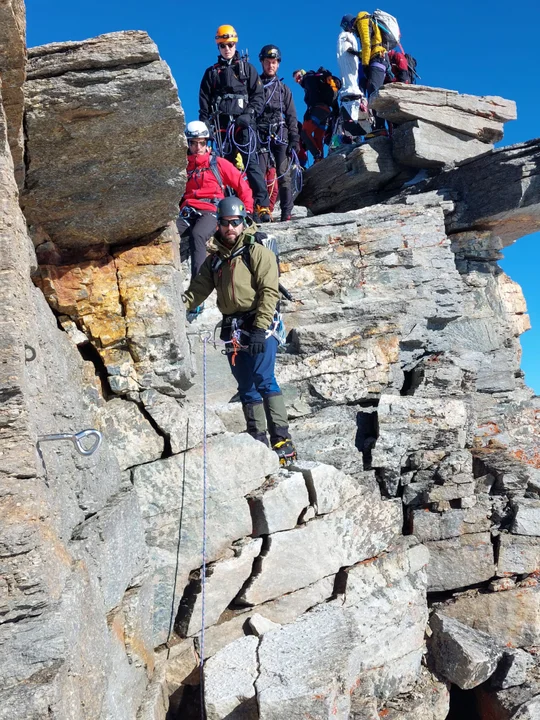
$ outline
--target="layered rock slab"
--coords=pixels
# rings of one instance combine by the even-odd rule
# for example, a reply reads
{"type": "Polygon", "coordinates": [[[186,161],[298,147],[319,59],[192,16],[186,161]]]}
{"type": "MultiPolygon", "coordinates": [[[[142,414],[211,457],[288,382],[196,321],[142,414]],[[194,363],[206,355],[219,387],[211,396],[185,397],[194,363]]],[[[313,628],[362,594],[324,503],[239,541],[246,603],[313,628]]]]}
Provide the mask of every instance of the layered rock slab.
{"type": "Polygon", "coordinates": [[[25,86],[27,149],[27,174],[21,205],[38,241],[44,234],[60,247],[83,248],[91,245],[121,243],[149,234],[175,218],[184,183],[185,143],[183,136],[183,115],[174,81],[167,66],[160,58],[156,47],[145,32],[129,31],[104,35],[82,42],[47,45],[29,50],[28,81],[25,86]]]}
{"type": "Polygon", "coordinates": [[[492,96],[481,97],[460,94],[456,91],[419,85],[408,85],[400,83],[393,83],[382,88],[371,103],[374,110],[382,117],[397,124],[417,119],[429,122],[435,125],[472,136],[489,143],[501,140],[503,136],[503,123],[517,119],[515,102],[492,96]]]}

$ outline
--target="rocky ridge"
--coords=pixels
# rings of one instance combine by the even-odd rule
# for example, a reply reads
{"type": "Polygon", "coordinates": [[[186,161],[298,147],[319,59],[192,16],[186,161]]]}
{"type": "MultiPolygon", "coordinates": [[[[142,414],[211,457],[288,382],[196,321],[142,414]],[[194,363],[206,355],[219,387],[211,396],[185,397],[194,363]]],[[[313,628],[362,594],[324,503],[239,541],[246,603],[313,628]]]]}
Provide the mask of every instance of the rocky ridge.
{"type": "MultiPolygon", "coordinates": [[[[497,266],[501,248],[535,226],[534,140],[522,148],[470,148],[483,156],[402,190],[414,169],[387,173],[366,159],[386,138],[364,147],[355,175],[369,184],[370,207],[353,191],[354,208],[271,226],[281,250],[282,281],[296,299],[285,307],[290,342],[279,358],[279,378],[287,399],[300,458],[296,466],[280,472],[274,455],[245,434],[224,357],[208,346],[208,555],[204,649],[201,644],[202,425],[200,383],[202,333],[213,327],[218,312],[209,308],[186,335],[180,298],[182,274],[173,217],[182,185],[182,113],[168,69],[145,33],[116,33],[80,43],[61,43],[31,50],[27,86],[28,165],[21,200],[33,243],[20,211],[5,121],[2,127],[1,177],[4,190],[2,245],[0,480],[6,521],[0,540],[1,717],[171,720],[197,713],[199,654],[205,657],[205,701],[207,718],[335,718],[446,719],[458,688],[474,694],[481,718],[533,717],[538,701],[537,629],[540,466],[537,453],[540,407],[521,374],[519,335],[529,327],[522,291],[497,266]],[[85,427],[101,428],[105,439],[97,454],[85,459],[64,443],[37,443],[38,436],[85,427]],[[512,187],[498,211],[474,194],[476,165],[496,187],[512,187]],[[102,138],[127,121],[140,130],[114,155],[102,138]],[[161,144],[143,191],[137,184],[154,142],[161,144]],[[137,86],[152,93],[156,111],[131,92],[137,86]],[[72,143],[68,167],[61,156],[65,141],[72,143]],[[122,201],[130,207],[129,223],[118,209],[122,201]]],[[[478,116],[473,142],[492,141],[514,111],[508,101],[477,99],[442,90],[417,90],[414,103],[397,88],[388,113],[404,113],[412,134],[453,130],[462,113],[478,116]],[[444,110],[444,121],[433,122],[433,107],[444,110]]],[[[338,160],[330,157],[307,174],[333,180],[338,160]]]]}

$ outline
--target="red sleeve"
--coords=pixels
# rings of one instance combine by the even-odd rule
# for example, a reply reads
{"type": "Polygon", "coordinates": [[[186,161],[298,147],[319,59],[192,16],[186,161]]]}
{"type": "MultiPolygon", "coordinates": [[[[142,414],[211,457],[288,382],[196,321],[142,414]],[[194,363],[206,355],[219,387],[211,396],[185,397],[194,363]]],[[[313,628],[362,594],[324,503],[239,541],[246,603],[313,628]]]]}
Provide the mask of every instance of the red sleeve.
{"type": "Polygon", "coordinates": [[[246,179],[244,174],[238,170],[235,166],[224,158],[218,157],[217,160],[218,166],[224,185],[231,187],[244,204],[249,213],[253,213],[253,197],[252,192],[246,179]]]}

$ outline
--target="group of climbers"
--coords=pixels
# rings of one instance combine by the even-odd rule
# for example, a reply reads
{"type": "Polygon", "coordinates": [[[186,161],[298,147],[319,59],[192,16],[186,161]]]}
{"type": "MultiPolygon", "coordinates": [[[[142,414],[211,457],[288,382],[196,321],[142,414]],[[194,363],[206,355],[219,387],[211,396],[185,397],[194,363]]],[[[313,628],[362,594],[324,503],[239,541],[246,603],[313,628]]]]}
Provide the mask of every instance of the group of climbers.
{"type": "MultiPolygon", "coordinates": [[[[388,77],[410,83],[413,75],[404,80],[405,68],[396,48],[399,44],[399,26],[393,17],[377,11],[343,16],[338,44],[338,58],[341,80],[322,67],[315,71],[296,70],[292,75],[303,89],[307,108],[302,125],[298,121],[291,91],[277,75],[282,56],[277,45],[266,45],[260,50],[261,74],[237,50],[238,36],[232,25],[219,26],[215,38],[219,52],[218,60],[204,72],[199,93],[199,119],[187,124],[188,160],[186,189],[180,205],[179,230],[189,237],[192,281],[183,298],[191,321],[201,313],[206,299],[215,288],[218,308],[223,314],[221,337],[237,385],[249,433],[256,439],[271,445],[285,465],[297,455],[289,433],[285,403],[275,376],[275,363],[278,346],[283,340],[279,300],[280,287],[277,253],[265,245],[266,236],[258,231],[255,222],[268,223],[279,193],[282,222],[290,219],[293,207],[291,168],[306,164],[305,147],[312,153],[315,162],[323,158],[324,148],[341,118],[343,133],[352,138],[366,132],[360,121],[362,113],[367,117],[369,97],[378,91],[388,77]]],[[[375,131],[385,124],[375,117],[375,131]]]]}
{"type": "Polygon", "coordinates": [[[333,135],[343,142],[351,142],[360,136],[369,137],[380,134],[386,134],[385,121],[369,109],[369,101],[385,83],[401,82],[410,84],[416,82],[416,59],[405,53],[401,45],[401,33],[397,19],[393,16],[381,10],[375,10],[372,14],[362,11],[355,16],[351,14],[344,15],[340,23],[341,32],[338,38],[337,58],[342,80],[342,88],[339,96],[341,108],[333,129],[333,135]]]}

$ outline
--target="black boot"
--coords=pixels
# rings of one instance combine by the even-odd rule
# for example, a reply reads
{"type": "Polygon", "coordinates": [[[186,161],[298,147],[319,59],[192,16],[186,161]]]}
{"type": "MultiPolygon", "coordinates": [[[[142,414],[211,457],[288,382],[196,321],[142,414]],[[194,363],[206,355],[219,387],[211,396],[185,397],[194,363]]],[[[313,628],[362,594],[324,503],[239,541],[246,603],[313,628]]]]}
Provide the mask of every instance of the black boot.
{"type": "Polygon", "coordinates": [[[266,430],[266,419],[265,410],[262,402],[257,403],[249,403],[243,404],[243,409],[245,420],[246,418],[247,431],[250,435],[267,446],[269,445],[266,430]]]}
{"type": "Polygon", "coordinates": [[[280,460],[280,464],[285,465],[290,464],[297,456],[295,447],[289,433],[287,412],[283,397],[281,393],[263,398],[265,414],[270,435],[270,442],[273,450],[277,453],[280,460]]]}

